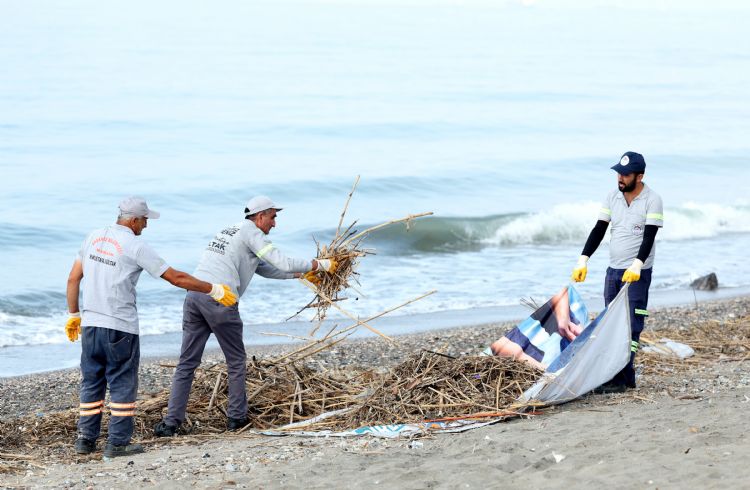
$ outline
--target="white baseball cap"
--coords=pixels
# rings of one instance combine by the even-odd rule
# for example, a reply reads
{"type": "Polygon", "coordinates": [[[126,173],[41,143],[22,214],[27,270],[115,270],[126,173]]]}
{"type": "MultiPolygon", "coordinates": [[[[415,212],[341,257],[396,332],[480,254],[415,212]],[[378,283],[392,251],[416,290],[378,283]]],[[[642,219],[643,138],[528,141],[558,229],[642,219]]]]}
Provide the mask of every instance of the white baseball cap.
{"type": "Polygon", "coordinates": [[[139,217],[145,217],[151,219],[157,219],[160,217],[160,213],[153,210],[149,209],[146,202],[143,198],[135,196],[131,196],[122,200],[119,205],[120,215],[139,217]]]}
{"type": "Polygon", "coordinates": [[[245,210],[245,215],[249,216],[265,210],[272,209],[279,211],[283,209],[274,203],[271,199],[266,196],[256,196],[252,198],[247,202],[245,210]]]}

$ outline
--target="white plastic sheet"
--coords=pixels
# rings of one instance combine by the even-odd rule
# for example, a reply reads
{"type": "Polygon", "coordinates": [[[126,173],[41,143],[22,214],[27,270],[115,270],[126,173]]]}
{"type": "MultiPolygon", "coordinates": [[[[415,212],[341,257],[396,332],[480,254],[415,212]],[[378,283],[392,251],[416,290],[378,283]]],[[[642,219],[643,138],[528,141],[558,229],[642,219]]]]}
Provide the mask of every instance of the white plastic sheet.
{"type": "Polygon", "coordinates": [[[538,382],[526,391],[519,400],[523,402],[536,401],[548,404],[557,404],[567,402],[585,394],[610,380],[629,362],[631,337],[630,324],[630,308],[627,291],[629,285],[625,285],[608,307],[566,348],[538,382]]]}

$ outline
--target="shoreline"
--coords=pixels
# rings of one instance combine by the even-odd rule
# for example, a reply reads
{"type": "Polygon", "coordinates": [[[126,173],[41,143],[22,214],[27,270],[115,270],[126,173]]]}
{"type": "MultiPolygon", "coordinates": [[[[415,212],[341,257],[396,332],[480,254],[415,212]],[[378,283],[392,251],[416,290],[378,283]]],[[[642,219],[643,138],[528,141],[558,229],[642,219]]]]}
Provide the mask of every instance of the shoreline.
{"type": "MultiPolygon", "coordinates": [[[[337,438],[218,433],[197,438],[148,439],[145,453],[112,461],[67,456],[70,447],[57,447],[56,452],[16,473],[0,474],[0,486],[78,488],[158,485],[165,488],[269,488],[330,488],[331,484],[357,481],[360,488],[396,487],[403,488],[486,488],[489,481],[536,488],[556,488],[586,483],[617,488],[643,488],[726,487],[745,483],[745,459],[750,456],[743,424],[750,399],[750,356],[735,346],[727,355],[703,356],[682,363],[641,352],[635,362],[642,367],[637,388],[621,394],[585,396],[561,406],[545,407],[532,414],[457,434],[430,434],[417,439],[337,438]]],[[[349,366],[390,368],[421,347],[457,356],[475,354],[516,323],[509,322],[440,330],[399,336],[393,346],[378,338],[350,339],[308,360],[322,369],[345,369],[349,366]]],[[[7,420],[23,414],[46,414],[77,406],[77,369],[0,379],[0,411],[7,420]]],[[[750,314],[750,297],[706,303],[697,309],[685,307],[655,308],[645,327],[657,337],[660,330],[709,331],[717,326],[745,325],[737,345],[749,345],[746,331],[750,314]]],[[[139,399],[168,388],[175,358],[145,359],[141,365],[139,399]]],[[[249,355],[258,357],[281,353],[292,343],[251,349],[249,355]]],[[[222,360],[220,351],[205,354],[205,365],[222,360]]]]}
{"type": "MultiPolygon", "coordinates": [[[[396,335],[393,346],[377,336],[350,338],[332,348],[319,353],[311,359],[320,367],[325,369],[353,367],[367,368],[392,366],[402,361],[411,353],[423,348],[457,356],[477,355],[508,330],[516,326],[516,321],[508,321],[439,329],[396,335]]],[[[80,379],[79,367],[62,369],[0,378],[0,421],[33,413],[40,414],[77,407],[78,403],[77,387],[80,379]],[[33,395],[43,389],[50,394],[51,401],[36,399],[33,395]]],[[[750,315],[750,295],[699,304],[697,309],[693,306],[679,306],[654,308],[646,321],[645,332],[693,324],[711,319],[720,322],[750,315]]],[[[174,366],[179,356],[142,356],[139,375],[139,396],[154,394],[169,387],[174,366]]],[[[300,342],[262,345],[245,345],[248,357],[264,358],[289,352],[300,346],[300,342]]],[[[218,346],[205,349],[201,366],[223,362],[223,355],[218,346]]]]}
{"type": "MultiPolygon", "coordinates": [[[[531,313],[530,309],[519,304],[499,307],[481,307],[464,310],[447,310],[439,312],[384,316],[371,324],[387,335],[397,337],[494,324],[517,323],[531,313]]],[[[78,368],[80,345],[66,342],[57,344],[44,344],[36,346],[12,346],[0,348],[0,381],[30,375],[36,375],[78,368]],[[41,364],[41,368],[26,368],[24,363],[30,358],[41,364]]],[[[656,312],[677,308],[692,309],[697,304],[699,309],[706,305],[750,297],[750,287],[722,288],[712,292],[687,290],[665,290],[652,292],[650,299],[651,308],[656,312]]],[[[306,320],[273,324],[246,324],[243,339],[248,350],[282,349],[294,345],[297,341],[282,342],[279,337],[264,336],[259,331],[280,331],[305,335],[312,324],[306,320]]],[[[141,337],[141,361],[153,359],[169,359],[178,357],[181,343],[181,331],[141,337]]],[[[600,311],[603,307],[603,300],[598,297],[585,300],[590,311],[600,311]]],[[[351,338],[357,340],[369,338],[374,335],[365,329],[359,329],[351,338]]],[[[206,353],[220,351],[213,335],[206,346],[206,353]]],[[[329,322],[348,322],[348,320],[337,319],[329,322]]]]}

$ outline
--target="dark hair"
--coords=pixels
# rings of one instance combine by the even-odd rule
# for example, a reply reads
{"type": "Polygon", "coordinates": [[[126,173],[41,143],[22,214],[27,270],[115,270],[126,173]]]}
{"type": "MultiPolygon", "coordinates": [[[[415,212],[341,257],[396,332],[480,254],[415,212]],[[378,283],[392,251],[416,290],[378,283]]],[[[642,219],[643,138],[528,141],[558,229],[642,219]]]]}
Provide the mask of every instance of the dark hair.
{"type": "Polygon", "coordinates": [[[249,213],[249,208],[246,207],[244,211],[246,214],[245,219],[252,220],[254,220],[256,216],[260,215],[269,211],[273,210],[275,208],[269,208],[258,212],[251,215],[247,215],[248,211],[249,213]]]}

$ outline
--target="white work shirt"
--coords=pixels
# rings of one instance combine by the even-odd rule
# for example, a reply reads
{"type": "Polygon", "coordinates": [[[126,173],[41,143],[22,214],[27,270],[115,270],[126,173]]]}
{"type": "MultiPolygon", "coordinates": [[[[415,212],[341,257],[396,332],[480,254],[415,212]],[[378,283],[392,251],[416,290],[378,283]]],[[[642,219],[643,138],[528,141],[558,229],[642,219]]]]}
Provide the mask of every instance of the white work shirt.
{"type": "Polygon", "coordinates": [[[78,253],[78,257],[83,267],[81,325],[108,328],[134,334],[139,334],[139,326],[136,305],[136,284],[143,269],[155,278],[160,278],[169,267],[163,259],[144,241],[129,228],[118,224],[91,232],[84,241],[78,253]]]}
{"type": "Polygon", "coordinates": [[[243,221],[223,229],[215,235],[206,248],[194,273],[195,277],[208,282],[228,285],[238,297],[242,296],[256,272],[265,277],[280,279],[292,279],[295,273],[302,273],[312,270],[312,261],[287,257],[272,244],[264,233],[250,220],[243,221]]]}
{"type": "MultiPolygon", "coordinates": [[[[635,199],[628,205],[622,192],[618,190],[611,192],[603,204],[598,219],[604,221],[611,222],[610,229],[611,237],[609,246],[610,256],[610,267],[614,269],[626,269],[631,266],[633,261],[637,256],[643,240],[645,225],[663,226],[663,206],[661,197],[644,184],[643,189],[635,199]]],[[[647,269],[653,266],[656,246],[654,245],[642,268],[647,269]]]]}

